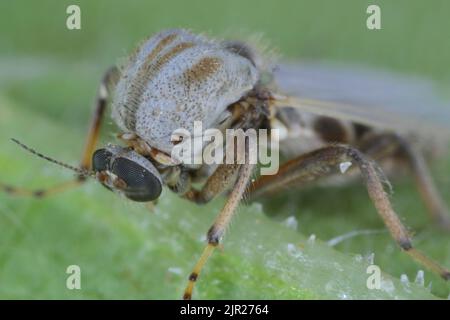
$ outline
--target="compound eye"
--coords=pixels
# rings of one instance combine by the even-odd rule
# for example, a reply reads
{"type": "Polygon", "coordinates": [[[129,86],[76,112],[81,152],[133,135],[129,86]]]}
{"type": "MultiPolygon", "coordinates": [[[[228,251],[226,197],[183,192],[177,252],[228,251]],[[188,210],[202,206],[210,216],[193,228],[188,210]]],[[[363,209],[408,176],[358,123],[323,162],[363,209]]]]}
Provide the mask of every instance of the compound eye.
{"type": "MultiPolygon", "coordinates": [[[[154,200],[158,198],[162,191],[162,183],[160,178],[157,174],[156,169],[150,168],[152,169],[146,168],[142,165],[134,161],[124,157],[119,157],[114,160],[111,171],[119,178],[125,182],[126,186],[122,191],[124,192],[125,196],[131,200],[141,202],[146,202],[154,200]]],[[[150,162],[147,166],[151,166],[150,162]]]]}
{"type": "Polygon", "coordinates": [[[110,160],[113,154],[108,150],[106,149],[99,149],[94,152],[94,153],[92,157],[92,165],[93,169],[95,172],[99,172],[108,170],[109,166],[110,160]]]}

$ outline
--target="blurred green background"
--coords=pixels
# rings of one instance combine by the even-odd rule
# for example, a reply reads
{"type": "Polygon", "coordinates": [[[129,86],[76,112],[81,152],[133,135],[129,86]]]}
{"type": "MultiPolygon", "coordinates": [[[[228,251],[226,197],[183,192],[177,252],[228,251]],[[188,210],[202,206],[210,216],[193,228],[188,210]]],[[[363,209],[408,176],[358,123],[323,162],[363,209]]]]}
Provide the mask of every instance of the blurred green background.
{"type": "MultiPolygon", "coordinates": [[[[26,154],[8,140],[15,137],[56,158],[76,164],[80,156],[98,83],[104,70],[124,57],[143,39],[165,28],[182,27],[217,36],[246,38],[258,35],[284,59],[312,59],[364,64],[408,74],[417,74],[433,79],[445,88],[450,84],[450,2],[445,0],[353,1],[237,1],[192,0],[188,1],[0,1],[0,178],[2,182],[31,187],[49,186],[71,178],[72,174],[26,154]],[[366,27],[366,9],[369,4],[379,4],[382,12],[382,31],[369,31],[366,27]],[[81,8],[82,30],[66,30],[66,7],[77,3],[81,8]]],[[[120,199],[91,181],[84,187],[42,200],[15,198],[0,193],[0,298],[68,298],[176,299],[180,297],[190,270],[203,247],[202,237],[223,203],[221,199],[202,207],[194,206],[165,191],[155,210],[120,199]],[[65,286],[67,265],[78,264],[82,271],[81,290],[68,290],[65,286]]],[[[429,272],[425,272],[425,287],[411,283],[402,283],[398,280],[403,273],[413,280],[420,267],[399,251],[385,231],[346,240],[333,249],[324,242],[336,236],[360,229],[383,230],[383,225],[369,201],[365,190],[357,185],[342,188],[316,189],[284,195],[263,203],[243,206],[225,241],[224,251],[214,255],[201,277],[194,298],[290,298],[338,299],[355,298],[448,298],[450,286],[429,272]],[[366,257],[375,252],[375,262],[384,271],[382,290],[367,290],[366,257]],[[281,222],[291,215],[298,223],[297,231],[281,222]],[[314,244],[305,240],[312,232],[318,237],[314,244]]],[[[415,245],[450,267],[450,236],[430,225],[410,179],[394,181],[394,205],[408,226],[417,232],[415,245]]],[[[445,199],[450,203],[449,158],[436,162],[433,170],[445,199]]],[[[110,123],[104,127],[102,143],[111,141],[114,128],[110,123]]]]}

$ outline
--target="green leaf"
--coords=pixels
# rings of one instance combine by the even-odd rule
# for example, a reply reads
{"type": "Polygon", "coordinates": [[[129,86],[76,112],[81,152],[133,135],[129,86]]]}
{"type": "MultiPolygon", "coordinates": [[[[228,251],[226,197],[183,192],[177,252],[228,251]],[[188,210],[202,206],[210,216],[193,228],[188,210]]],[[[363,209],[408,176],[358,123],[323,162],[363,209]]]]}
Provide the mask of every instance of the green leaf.
{"type": "MultiPolygon", "coordinates": [[[[132,203],[108,191],[95,182],[90,181],[81,188],[39,200],[1,195],[0,216],[0,298],[106,298],[175,299],[180,298],[190,271],[204,246],[204,235],[223,204],[223,198],[204,206],[199,206],[178,198],[166,190],[152,211],[144,205],[132,203]],[[66,285],[66,268],[73,264],[81,266],[81,290],[67,290],[66,285]]],[[[302,217],[290,218],[291,226],[266,215],[260,202],[241,206],[224,243],[224,248],[215,252],[200,277],[193,298],[216,299],[411,299],[436,299],[426,288],[413,283],[405,284],[383,271],[381,289],[368,289],[366,283],[369,275],[366,271],[370,261],[361,254],[344,253],[331,248],[319,238],[312,242],[291,227],[295,218],[302,224],[302,217]]],[[[0,166],[2,170],[2,180],[18,185],[33,187],[49,186],[71,178],[72,174],[28,154],[9,141],[6,137],[15,136],[40,151],[72,164],[76,164],[76,152],[83,141],[83,134],[47,119],[2,98],[0,116],[0,166]]],[[[315,229],[326,223],[319,217],[315,229]]],[[[372,238],[373,250],[380,249],[372,238]]],[[[281,215],[289,211],[280,206],[281,215]]],[[[391,263],[400,263],[390,256],[391,263]]],[[[412,261],[406,260],[405,264],[414,265],[412,261]]],[[[267,205],[265,210],[276,211],[267,205]]],[[[351,219],[359,219],[355,212],[351,219]]]]}

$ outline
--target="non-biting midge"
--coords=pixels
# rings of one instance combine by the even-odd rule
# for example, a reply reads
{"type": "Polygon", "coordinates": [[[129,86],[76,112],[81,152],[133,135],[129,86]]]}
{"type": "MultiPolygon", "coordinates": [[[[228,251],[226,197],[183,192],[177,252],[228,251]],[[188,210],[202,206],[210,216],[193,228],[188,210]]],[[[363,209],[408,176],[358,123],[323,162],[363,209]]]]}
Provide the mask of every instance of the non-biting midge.
{"type": "Polygon", "coordinates": [[[382,74],[363,69],[344,69],[325,65],[303,64],[279,65],[272,69],[262,63],[263,57],[249,45],[242,42],[213,40],[181,29],[162,31],[142,43],[121,68],[112,68],[106,73],[99,90],[95,111],[80,166],[73,167],[47,157],[16,141],[27,150],[78,173],[77,180],[52,188],[33,191],[2,185],[7,193],[43,197],[82,183],[90,176],[95,178],[108,188],[134,201],[151,202],[159,197],[164,186],[188,200],[201,204],[211,200],[220,194],[227,194],[226,203],[207,233],[207,245],[189,276],[183,299],[190,299],[194,286],[206,261],[220,242],[244,193],[251,199],[271,194],[293,186],[306,186],[318,180],[333,181],[347,179],[359,173],[375,208],[400,248],[419,263],[448,280],[450,275],[448,270],[413,248],[410,236],[394,210],[384,188],[385,178],[380,168],[387,162],[392,169],[401,163],[415,178],[419,192],[428,209],[430,216],[443,227],[450,228],[448,211],[433,182],[423,155],[431,152],[429,140],[435,130],[420,121],[415,122],[407,116],[420,107],[431,108],[440,102],[429,100],[428,87],[394,75],[382,74]],[[250,181],[256,165],[250,163],[220,164],[214,167],[199,166],[177,161],[170,156],[173,149],[181,140],[173,139],[172,133],[180,127],[192,132],[195,121],[200,121],[205,129],[277,129],[281,130],[280,151],[288,160],[280,166],[278,173],[259,177],[255,182],[250,181]],[[125,146],[111,144],[95,150],[109,95],[111,97],[112,117],[120,130],[118,136],[125,146]],[[392,111],[404,110],[401,117],[394,117],[392,111]],[[204,183],[200,189],[193,187],[192,181],[204,183]],[[427,144],[420,144],[421,138],[425,138],[427,144]]]}

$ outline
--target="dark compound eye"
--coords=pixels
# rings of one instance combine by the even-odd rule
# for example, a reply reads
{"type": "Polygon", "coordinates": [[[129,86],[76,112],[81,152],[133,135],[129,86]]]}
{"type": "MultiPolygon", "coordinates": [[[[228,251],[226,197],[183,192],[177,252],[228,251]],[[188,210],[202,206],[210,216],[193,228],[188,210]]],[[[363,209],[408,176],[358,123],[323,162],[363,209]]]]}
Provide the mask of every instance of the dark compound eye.
{"type": "Polygon", "coordinates": [[[111,171],[126,183],[126,188],[122,190],[126,197],[134,201],[143,202],[151,201],[157,199],[161,193],[162,189],[162,184],[161,179],[157,175],[156,170],[153,172],[135,161],[123,157],[119,157],[114,160],[111,171]]]}
{"type": "Polygon", "coordinates": [[[105,149],[99,149],[94,152],[92,159],[92,167],[95,172],[98,172],[108,170],[109,166],[109,163],[112,156],[112,154],[109,150],[105,149]]]}

